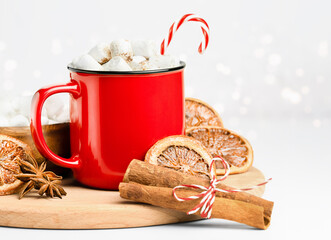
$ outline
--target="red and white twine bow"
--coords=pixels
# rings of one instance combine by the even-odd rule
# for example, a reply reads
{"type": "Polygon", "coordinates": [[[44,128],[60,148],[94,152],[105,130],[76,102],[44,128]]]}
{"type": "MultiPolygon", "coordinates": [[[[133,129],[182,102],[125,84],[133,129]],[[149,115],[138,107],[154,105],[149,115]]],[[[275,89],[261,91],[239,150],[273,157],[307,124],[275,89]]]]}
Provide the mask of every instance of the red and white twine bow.
{"type": "Polygon", "coordinates": [[[210,185],[208,188],[203,186],[194,184],[190,185],[180,185],[173,188],[173,196],[179,201],[184,201],[202,198],[199,204],[198,204],[186,214],[194,214],[201,209],[200,213],[201,217],[206,218],[210,218],[212,211],[212,207],[215,200],[215,196],[216,192],[223,192],[227,193],[232,192],[241,192],[251,190],[260,186],[267,184],[272,178],[270,178],[264,182],[248,188],[226,190],[217,188],[217,184],[226,179],[230,173],[230,166],[222,157],[218,156],[213,158],[210,166],[210,170],[211,178],[210,185]],[[180,188],[191,188],[204,190],[199,194],[188,197],[177,197],[176,190],[180,188]],[[225,170],[225,175],[218,179],[216,179],[216,175],[214,173],[214,162],[218,160],[222,161],[223,166],[225,170]]]}
{"type": "Polygon", "coordinates": [[[169,29],[169,32],[167,38],[164,38],[161,44],[161,47],[160,52],[163,56],[167,48],[172,40],[174,34],[180,27],[183,23],[188,22],[198,22],[202,31],[203,35],[203,38],[199,46],[198,51],[201,55],[205,51],[208,46],[209,42],[209,27],[207,23],[204,19],[193,14],[185,14],[178,22],[174,22],[169,29]]]}

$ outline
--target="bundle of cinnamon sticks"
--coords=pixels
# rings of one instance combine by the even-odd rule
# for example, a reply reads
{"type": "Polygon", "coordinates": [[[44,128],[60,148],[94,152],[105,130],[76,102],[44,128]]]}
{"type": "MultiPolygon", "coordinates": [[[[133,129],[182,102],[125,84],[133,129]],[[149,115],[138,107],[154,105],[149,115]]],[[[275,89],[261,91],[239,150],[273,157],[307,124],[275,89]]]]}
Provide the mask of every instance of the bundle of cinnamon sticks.
{"type": "MultiPolygon", "coordinates": [[[[154,165],[138,160],[133,160],[130,164],[125,174],[123,181],[119,186],[120,195],[122,198],[180,211],[187,212],[199,204],[200,199],[180,202],[174,198],[172,190],[175,186],[186,184],[196,184],[208,187],[210,183],[210,179],[193,176],[186,174],[164,167],[154,165]]],[[[273,206],[273,202],[265,200],[245,192],[233,192],[229,193],[217,192],[214,204],[212,210],[211,218],[220,218],[234,221],[261,229],[267,229],[270,223],[273,206]]],[[[178,189],[177,195],[181,197],[188,197],[197,194],[200,190],[188,189],[178,189]]],[[[229,190],[232,188],[220,183],[217,188],[229,190]]],[[[199,211],[195,214],[199,215],[199,211]]]]}

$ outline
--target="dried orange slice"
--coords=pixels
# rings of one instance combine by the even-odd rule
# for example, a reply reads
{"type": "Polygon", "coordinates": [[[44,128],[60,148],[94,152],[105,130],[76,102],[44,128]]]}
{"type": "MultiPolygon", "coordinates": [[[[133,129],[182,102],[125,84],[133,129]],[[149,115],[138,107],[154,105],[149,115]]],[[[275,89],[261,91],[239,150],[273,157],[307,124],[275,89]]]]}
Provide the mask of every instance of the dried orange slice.
{"type": "MultiPolygon", "coordinates": [[[[186,133],[186,135],[194,138],[200,141],[209,151],[213,157],[217,156],[221,156],[229,163],[230,167],[230,174],[246,172],[253,163],[253,151],[251,146],[249,142],[243,137],[231,131],[224,128],[218,127],[208,126],[210,127],[196,127],[189,129],[186,133]]],[[[225,169],[220,161],[216,161],[216,172],[219,176],[225,174],[225,169]]]]}
{"type": "Polygon", "coordinates": [[[145,161],[155,165],[161,166],[173,169],[178,171],[197,176],[202,177],[210,177],[210,172],[209,170],[212,159],[211,155],[205,147],[198,141],[192,138],[186,136],[178,135],[174,135],[160,140],[151,147],[147,153],[145,157],[145,161]]]}
{"type": "Polygon", "coordinates": [[[191,127],[204,126],[216,126],[223,127],[223,123],[221,118],[217,112],[210,106],[206,103],[198,99],[192,98],[185,98],[185,121],[186,129],[187,129],[191,127]]]}
{"type": "Polygon", "coordinates": [[[24,143],[14,138],[4,135],[0,135],[0,195],[6,195],[14,193],[19,190],[22,183],[20,180],[16,179],[15,175],[21,172],[19,161],[27,159],[28,154],[31,154],[30,148],[24,143]]]}

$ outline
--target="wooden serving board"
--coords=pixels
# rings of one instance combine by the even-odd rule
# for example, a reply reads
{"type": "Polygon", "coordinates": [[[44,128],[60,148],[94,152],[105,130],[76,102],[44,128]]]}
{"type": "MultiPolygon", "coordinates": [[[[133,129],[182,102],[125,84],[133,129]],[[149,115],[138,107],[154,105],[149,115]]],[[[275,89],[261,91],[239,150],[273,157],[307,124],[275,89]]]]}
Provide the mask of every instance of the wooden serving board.
{"type": "MultiPolygon", "coordinates": [[[[118,191],[113,191],[97,190],[83,187],[76,182],[70,179],[63,183],[68,195],[61,199],[54,199],[43,197],[39,197],[36,192],[27,195],[23,199],[19,200],[17,195],[4,196],[0,196],[0,226],[5,226],[29,228],[64,229],[89,229],[120,228],[137,227],[166,224],[180,222],[191,221],[201,219],[197,216],[193,216],[180,212],[140,203],[131,202],[120,198],[118,191]]],[[[264,177],[261,171],[253,167],[248,172],[230,176],[223,182],[228,185],[239,188],[251,186],[264,181],[264,177]]],[[[257,196],[262,196],[265,187],[261,186],[249,192],[257,196]]]]}

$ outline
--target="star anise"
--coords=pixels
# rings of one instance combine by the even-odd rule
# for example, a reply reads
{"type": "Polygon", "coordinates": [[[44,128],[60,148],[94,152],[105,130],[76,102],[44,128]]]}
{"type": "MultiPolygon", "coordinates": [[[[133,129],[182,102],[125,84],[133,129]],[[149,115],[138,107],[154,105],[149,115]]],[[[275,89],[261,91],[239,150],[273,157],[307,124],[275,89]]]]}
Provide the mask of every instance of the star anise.
{"type": "Polygon", "coordinates": [[[60,185],[62,177],[58,176],[54,173],[50,171],[45,171],[46,167],[46,162],[43,162],[39,167],[37,162],[34,158],[30,157],[26,160],[19,160],[20,168],[21,166],[22,173],[16,175],[15,177],[20,180],[24,183],[19,194],[19,199],[20,199],[33,189],[37,189],[40,196],[44,194],[50,197],[57,197],[62,198],[62,195],[66,195],[65,191],[60,185]]]}

